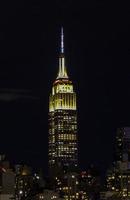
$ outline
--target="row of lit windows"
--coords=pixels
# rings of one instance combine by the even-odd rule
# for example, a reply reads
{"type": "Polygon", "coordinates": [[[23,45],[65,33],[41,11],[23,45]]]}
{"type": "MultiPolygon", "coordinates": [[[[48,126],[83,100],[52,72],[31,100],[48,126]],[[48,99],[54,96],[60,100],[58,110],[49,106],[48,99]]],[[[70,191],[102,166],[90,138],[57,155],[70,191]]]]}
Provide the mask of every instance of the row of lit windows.
{"type": "Polygon", "coordinates": [[[51,123],[53,125],[55,120],[64,121],[71,121],[71,120],[75,122],[77,121],[77,118],[76,113],[72,115],[65,115],[62,113],[61,115],[55,114],[54,117],[49,118],[50,125],[51,123]]]}
{"type": "Polygon", "coordinates": [[[66,153],[74,152],[74,151],[78,149],[76,147],[68,148],[58,147],[58,149],[60,152],[65,151],[66,151],[66,153]]]}
{"type": "Polygon", "coordinates": [[[73,123],[69,123],[67,122],[63,124],[57,124],[54,126],[52,126],[54,127],[49,129],[49,133],[54,133],[55,130],[57,130],[57,128],[60,129],[65,129],[66,128],[70,130],[75,130],[77,127],[77,125],[73,123]]]}
{"type": "MultiPolygon", "coordinates": [[[[72,150],[71,148],[71,151],[67,149],[61,149],[63,150],[59,149],[58,154],[59,155],[68,155],[66,156],[71,155],[73,155],[71,154],[75,155],[75,150],[76,152],[77,148],[73,148],[72,150]]],[[[48,155],[53,157],[57,154],[55,152],[49,152],[48,155]]]]}
{"type": "Polygon", "coordinates": [[[61,125],[62,126],[66,124],[70,124],[75,125],[76,123],[77,122],[72,119],[70,120],[71,119],[66,120],[62,119],[64,120],[57,120],[56,118],[55,123],[55,125],[61,125]]]}
{"type": "Polygon", "coordinates": [[[58,124],[58,129],[62,129],[60,130],[65,129],[70,130],[74,130],[78,127],[76,125],[66,124],[64,126],[60,124],[58,124]]]}
{"type": "Polygon", "coordinates": [[[73,147],[77,146],[77,143],[71,140],[71,142],[69,141],[68,140],[66,144],[65,142],[67,141],[59,141],[54,143],[56,144],[51,143],[51,141],[49,141],[49,144],[53,144],[49,146],[54,146],[52,147],[57,146],[63,148],[63,145],[65,147],[69,146],[69,148],[73,148],[73,147]]]}
{"type": "Polygon", "coordinates": [[[62,152],[59,151],[57,156],[55,156],[55,157],[59,156],[57,157],[69,157],[70,158],[75,157],[75,153],[73,152],[66,152],[62,151],[62,152]]]}
{"type": "Polygon", "coordinates": [[[73,140],[76,140],[76,135],[74,134],[59,134],[58,137],[58,139],[73,140]]]}
{"type": "Polygon", "coordinates": [[[67,150],[59,150],[58,153],[58,155],[75,155],[75,151],[71,150],[73,151],[67,150]]]}
{"type": "Polygon", "coordinates": [[[59,152],[58,157],[68,158],[72,158],[72,155],[68,155],[60,154],[59,152]]]}
{"type": "Polygon", "coordinates": [[[73,145],[69,143],[71,142],[67,142],[67,143],[56,146],[58,149],[62,149],[69,148],[70,149],[78,147],[76,146],[78,145],[73,145]]]}

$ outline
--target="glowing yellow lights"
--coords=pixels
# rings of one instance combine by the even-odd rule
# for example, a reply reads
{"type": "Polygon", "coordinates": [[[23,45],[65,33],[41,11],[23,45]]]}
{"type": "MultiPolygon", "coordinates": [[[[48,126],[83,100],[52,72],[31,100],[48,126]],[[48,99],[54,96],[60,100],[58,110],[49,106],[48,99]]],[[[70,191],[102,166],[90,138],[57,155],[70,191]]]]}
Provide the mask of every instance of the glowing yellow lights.
{"type": "Polygon", "coordinates": [[[65,64],[65,60],[64,53],[61,53],[60,57],[59,58],[59,68],[58,75],[56,79],[53,84],[51,93],[49,99],[49,153],[48,151],[49,159],[49,166],[51,171],[52,169],[52,174],[56,173],[57,176],[57,170],[54,166],[60,167],[59,163],[63,165],[69,165],[69,163],[73,163],[74,167],[77,166],[77,152],[78,154],[77,145],[77,115],[76,94],[73,87],[72,81],[69,80],[65,64]]]}
{"type": "Polygon", "coordinates": [[[77,138],[76,139],[76,134],[59,134],[58,137],[59,139],[64,140],[76,140],[77,138]]]}
{"type": "Polygon", "coordinates": [[[59,85],[61,84],[59,84],[56,88],[56,93],[73,93],[73,86],[68,84],[59,85]]]}
{"type": "Polygon", "coordinates": [[[67,71],[65,65],[65,60],[64,56],[60,57],[59,58],[59,70],[57,79],[62,78],[68,78],[67,71]]]}
{"type": "Polygon", "coordinates": [[[54,86],[53,85],[51,96],[50,94],[49,105],[49,111],[52,112],[59,109],[68,110],[76,110],[76,95],[74,91],[73,90],[73,85],[71,84],[59,84],[59,83],[54,86]]]}

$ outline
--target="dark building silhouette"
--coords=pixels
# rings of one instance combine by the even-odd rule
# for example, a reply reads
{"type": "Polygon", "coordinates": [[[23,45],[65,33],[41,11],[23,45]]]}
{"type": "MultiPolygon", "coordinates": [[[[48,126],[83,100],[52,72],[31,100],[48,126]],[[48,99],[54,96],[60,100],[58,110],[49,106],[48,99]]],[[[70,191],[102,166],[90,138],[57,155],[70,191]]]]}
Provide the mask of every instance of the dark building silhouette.
{"type": "Polygon", "coordinates": [[[111,167],[107,172],[107,180],[106,178],[107,184],[106,182],[107,188],[107,196],[108,194],[110,195],[116,199],[116,197],[120,198],[121,199],[130,199],[130,127],[121,127],[123,128],[118,128],[117,131],[116,137],[115,150],[114,155],[115,153],[115,159],[111,167]]]}
{"type": "Polygon", "coordinates": [[[31,170],[31,168],[25,165],[24,166],[20,165],[16,165],[15,169],[16,171],[15,187],[15,196],[16,200],[22,200],[27,198],[31,191],[33,183],[33,178],[31,170]]]}
{"type": "Polygon", "coordinates": [[[118,128],[117,131],[116,139],[115,152],[115,157],[116,159],[114,160],[119,161],[130,161],[130,127],[124,127],[122,128],[118,128]]]}

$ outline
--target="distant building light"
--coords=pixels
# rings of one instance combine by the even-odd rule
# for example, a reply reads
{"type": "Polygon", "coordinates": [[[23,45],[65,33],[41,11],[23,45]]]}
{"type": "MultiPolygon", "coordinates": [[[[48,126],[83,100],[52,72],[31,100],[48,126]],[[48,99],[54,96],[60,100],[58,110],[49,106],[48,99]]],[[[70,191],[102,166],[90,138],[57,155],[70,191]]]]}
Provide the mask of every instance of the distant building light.
{"type": "Polygon", "coordinates": [[[20,189],[19,194],[23,194],[23,191],[21,190],[20,189]]]}

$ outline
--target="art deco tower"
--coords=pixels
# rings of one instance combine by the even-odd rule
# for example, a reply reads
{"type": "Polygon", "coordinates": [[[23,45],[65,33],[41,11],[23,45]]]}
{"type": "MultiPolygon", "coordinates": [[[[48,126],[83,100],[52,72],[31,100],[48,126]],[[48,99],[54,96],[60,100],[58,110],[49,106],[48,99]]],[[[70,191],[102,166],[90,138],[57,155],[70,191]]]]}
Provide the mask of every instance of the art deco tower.
{"type": "Polygon", "coordinates": [[[77,142],[77,117],[76,98],[76,94],[74,91],[72,81],[69,80],[65,63],[64,46],[64,39],[63,28],[61,28],[61,46],[59,58],[59,69],[57,77],[53,84],[52,89],[52,91],[49,98],[49,153],[49,169],[51,173],[55,176],[58,172],[59,170],[64,169],[75,169],[77,166],[78,161],[77,142]]]}

